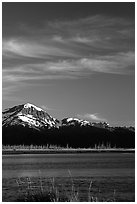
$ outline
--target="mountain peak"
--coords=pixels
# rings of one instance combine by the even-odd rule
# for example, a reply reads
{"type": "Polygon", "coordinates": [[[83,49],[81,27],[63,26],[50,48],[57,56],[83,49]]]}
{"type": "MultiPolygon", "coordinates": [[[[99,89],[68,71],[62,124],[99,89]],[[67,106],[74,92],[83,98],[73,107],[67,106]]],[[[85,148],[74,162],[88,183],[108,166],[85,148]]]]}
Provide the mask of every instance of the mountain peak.
{"type": "Polygon", "coordinates": [[[10,126],[17,125],[28,126],[30,127],[39,129],[40,128],[47,128],[58,127],[58,120],[49,115],[47,112],[36,106],[30,103],[25,103],[27,104],[24,104],[12,107],[12,108],[7,109],[3,111],[3,126],[10,126]]]}
{"type": "Polygon", "coordinates": [[[27,104],[24,104],[24,108],[32,108],[30,107],[34,108],[39,111],[45,111],[43,110],[42,109],[38,107],[33,104],[29,103],[25,103],[27,104]]]}

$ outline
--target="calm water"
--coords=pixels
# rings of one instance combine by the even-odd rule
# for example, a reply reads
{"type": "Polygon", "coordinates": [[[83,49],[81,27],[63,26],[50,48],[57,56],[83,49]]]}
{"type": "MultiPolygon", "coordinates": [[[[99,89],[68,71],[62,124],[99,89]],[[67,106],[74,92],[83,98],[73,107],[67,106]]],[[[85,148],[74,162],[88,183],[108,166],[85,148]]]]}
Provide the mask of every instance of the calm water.
{"type": "Polygon", "coordinates": [[[12,201],[13,197],[12,193],[16,188],[15,183],[15,179],[20,178],[32,177],[32,179],[40,177],[47,178],[52,177],[56,178],[59,182],[64,181],[70,177],[70,171],[71,175],[79,186],[85,185],[86,183],[88,184],[91,179],[93,180],[96,188],[101,188],[105,190],[109,189],[118,191],[117,197],[121,202],[123,195],[126,202],[127,201],[134,201],[134,197],[135,163],[135,153],[81,153],[79,154],[43,154],[35,155],[37,154],[19,155],[4,155],[2,160],[3,166],[2,165],[3,170],[2,174],[3,178],[3,201],[12,201]],[[9,192],[10,196],[7,196],[9,192]]]}

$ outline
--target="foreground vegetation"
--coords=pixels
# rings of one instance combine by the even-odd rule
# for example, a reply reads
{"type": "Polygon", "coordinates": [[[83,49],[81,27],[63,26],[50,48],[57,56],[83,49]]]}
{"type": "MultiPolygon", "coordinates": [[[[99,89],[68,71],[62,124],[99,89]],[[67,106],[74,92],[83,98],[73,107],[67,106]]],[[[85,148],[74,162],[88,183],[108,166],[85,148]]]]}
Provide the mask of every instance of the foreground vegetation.
{"type": "MultiPolygon", "coordinates": [[[[39,178],[39,184],[38,186],[32,182],[31,178],[26,178],[26,180],[25,181],[20,179],[16,180],[18,186],[19,196],[16,201],[19,202],[81,202],[80,194],[79,190],[75,187],[74,181],[71,175],[71,173],[69,170],[70,178],[70,183],[71,181],[70,189],[68,190],[65,189],[65,185],[60,188],[59,187],[56,183],[54,178],[50,179],[50,182],[45,185],[44,187],[43,181],[45,181],[41,178],[39,178]],[[25,191],[23,190],[24,188],[25,185],[25,191]]],[[[112,193],[112,194],[111,198],[104,198],[98,194],[98,196],[94,195],[93,191],[92,193],[92,188],[93,184],[91,180],[87,189],[87,195],[84,201],[87,202],[115,202],[116,200],[116,194],[115,189],[112,193]]]]}

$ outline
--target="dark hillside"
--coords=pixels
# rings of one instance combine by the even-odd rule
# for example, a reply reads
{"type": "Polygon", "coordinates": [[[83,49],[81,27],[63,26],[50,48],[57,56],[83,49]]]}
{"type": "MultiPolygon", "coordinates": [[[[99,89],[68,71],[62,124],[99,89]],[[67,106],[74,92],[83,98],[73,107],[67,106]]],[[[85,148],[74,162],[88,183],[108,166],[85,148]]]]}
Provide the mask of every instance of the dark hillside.
{"type": "Polygon", "coordinates": [[[67,126],[63,126],[59,128],[48,129],[38,130],[31,128],[19,125],[17,126],[3,127],[3,131],[2,136],[3,145],[9,144],[12,145],[18,144],[31,145],[31,144],[38,145],[44,145],[48,144],[62,146],[66,147],[67,145],[70,147],[94,147],[102,144],[105,146],[109,145],[108,144],[112,147],[134,148],[135,146],[135,132],[128,129],[122,128],[114,128],[111,131],[107,129],[103,128],[91,127],[67,126]]]}

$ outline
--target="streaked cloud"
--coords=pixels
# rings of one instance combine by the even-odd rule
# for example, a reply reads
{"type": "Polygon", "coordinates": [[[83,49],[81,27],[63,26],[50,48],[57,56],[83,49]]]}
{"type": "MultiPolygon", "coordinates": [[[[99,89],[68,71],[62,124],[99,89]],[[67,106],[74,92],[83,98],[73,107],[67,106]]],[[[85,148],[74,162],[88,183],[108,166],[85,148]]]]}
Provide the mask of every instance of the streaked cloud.
{"type": "Polygon", "coordinates": [[[129,18],[129,20],[121,18],[112,18],[105,16],[97,15],[86,18],[69,21],[50,21],[43,23],[43,26],[37,28],[26,25],[22,27],[14,27],[18,32],[14,35],[3,38],[3,81],[7,88],[3,91],[7,92],[11,85],[14,87],[21,83],[30,83],[37,80],[37,84],[42,80],[65,79],[78,79],[84,77],[91,77],[89,76],[96,73],[123,74],[134,74],[134,63],[135,59],[134,48],[134,23],[129,18]]]}
{"type": "Polygon", "coordinates": [[[59,48],[59,46],[51,45],[49,45],[49,43],[42,44],[42,42],[37,42],[28,40],[18,39],[11,39],[7,40],[4,40],[3,43],[3,56],[12,57],[17,57],[19,54],[19,56],[37,58],[50,58],[50,56],[65,57],[63,56],[71,57],[75,57],[75,53],[73,53],[73,51],[66,50],[65,48],[59,48]]]}
{"type": "Polygon", "coordinates": [[[36,64],[38,63],[32,64],[25,64],[20,66],[10,67],[4,67],[3,70],[3,81],[6,82],[28,81],[31,80],[53,79],[72,79],[85,77],[97,73],[101,73],[122,74],[132,74],[134,71],[134,54],[133,52],[129,52],[127,53],[117,53],[116,55],[106,56],[99,56],[87,58],[75,59],[60,60],[54,61],[45,61],[47,62],[36,64]]]}

